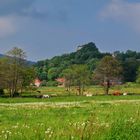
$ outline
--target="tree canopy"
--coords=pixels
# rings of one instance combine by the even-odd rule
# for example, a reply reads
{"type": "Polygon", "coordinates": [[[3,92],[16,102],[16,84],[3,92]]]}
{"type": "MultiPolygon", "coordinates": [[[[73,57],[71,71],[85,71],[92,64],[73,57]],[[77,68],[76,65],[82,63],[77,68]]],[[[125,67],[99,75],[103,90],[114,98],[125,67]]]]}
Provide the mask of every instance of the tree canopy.
{"type": "Polygon", "coordinates": [[[120,64],[117,59],[111,56],[105,56],[100,62],[96,69],[94,73],[94,76],[95,80],[100,81],[98,82],[102,82],[102,83],[106,88],[105,92],[107,93],[105,94],[108,94],[110,86],[111,86],[111,82],[113,82],[119,79],[121,75],[122,69],[121,65],[120,64]]]}

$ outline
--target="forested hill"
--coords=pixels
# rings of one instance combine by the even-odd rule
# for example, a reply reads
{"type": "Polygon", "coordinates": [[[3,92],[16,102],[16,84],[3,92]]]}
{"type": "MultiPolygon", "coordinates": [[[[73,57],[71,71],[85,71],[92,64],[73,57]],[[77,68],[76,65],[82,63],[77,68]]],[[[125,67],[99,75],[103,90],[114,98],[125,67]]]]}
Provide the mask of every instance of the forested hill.
{"type": "MultiPolygon", "coordinates": [[[[35,66],[37,71],[38,76],[40,80],[54,81],[56,78],[61,77],[61,75],[62,71],[71,65],[76,64],[86,64],[91,72],[91,74],[102,58],[106,55],[113,55],[110,53],[103,53],[99,51],[99,50],[93,42],[80,46],[78,46],[76,51],[68,54],[64,54],[60,56],[56,56],[51,59],[41,60],[43,61],[38,61],[35,66]]],[[[125,52],[121,52],[117,51],[112,54],[119,60],[123,67],[124,71],[123,76],[125,81],[129,82],[130,81],[134,81],[136,80],[136,76],[137,70],[140,65],[140,53],[135,51],[133,51],[129,50],[125,52]]]]}
{"type": "Polygon", "coordinates": [[[53,80],[61,75],[61,72],[66,68],[71,65],[76,64],[87,64],[92,71],[95,67],[97,63],[102,57],[106,55],[106,54],[100,52],[97,47],[96,47],[94,43],[90,42],[92,43],[85,44],[87,45],[79,46],[77,47],[76,51],[68,54],[64,54],[60,56],[56,56],[49,60],[47,59],[42,61],[38,61],[35,66],[36,66],[38,72],[38,77],[42,80],[53,80]]]}

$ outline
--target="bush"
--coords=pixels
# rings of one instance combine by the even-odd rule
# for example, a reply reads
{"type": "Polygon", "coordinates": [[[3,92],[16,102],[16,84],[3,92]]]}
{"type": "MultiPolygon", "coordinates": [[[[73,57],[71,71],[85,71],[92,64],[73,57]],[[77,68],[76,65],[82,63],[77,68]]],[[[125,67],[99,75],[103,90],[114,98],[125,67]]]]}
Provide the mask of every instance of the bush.
{"type": "Polygon", "coordinates": [[[3,96],[4,94],[4,90],[2,89],[0,89],[0,96],[3,96]]]}
{"type": "Polygon", "coordinates": [[[56,81],[48,81],[46,86],[58,86],[58,82],[56,81]]]}

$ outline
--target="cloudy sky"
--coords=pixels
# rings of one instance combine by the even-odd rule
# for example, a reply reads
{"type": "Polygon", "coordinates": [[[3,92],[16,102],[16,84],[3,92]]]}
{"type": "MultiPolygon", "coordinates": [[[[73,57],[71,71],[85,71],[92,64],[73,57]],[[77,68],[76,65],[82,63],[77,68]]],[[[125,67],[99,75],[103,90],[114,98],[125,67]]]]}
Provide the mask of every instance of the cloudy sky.
{"type": "Polygon", "coordinates": [[[10,49],[15,46],[19,47],[23,49],[27,52],[28,58],[30,60],[34,60],[34,61],[53,57],[53,56],[74,51],[76,50],[76,46],[84,44],[93,41],[101,51],[111,51],[119,50],[124,51],[130,49],[140,51],[140,0],[0,0],[0,53],[4,53],[10,49]]]}

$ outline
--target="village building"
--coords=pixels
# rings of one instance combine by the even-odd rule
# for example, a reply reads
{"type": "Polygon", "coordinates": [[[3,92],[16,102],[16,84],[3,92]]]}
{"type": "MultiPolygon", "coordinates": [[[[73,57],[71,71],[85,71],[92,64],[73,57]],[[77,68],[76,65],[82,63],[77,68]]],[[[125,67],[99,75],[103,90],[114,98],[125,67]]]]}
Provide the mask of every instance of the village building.
{"type": "Polygon", "coordinates": [[[34,82],[34,84],[37,88],[38,87],[41,85],[41,82],[37,77],[34,82]]]}
{"type": "Polygon", "coordinates": [[[57,78],[56,81],[58,82],[58,86],[64,87],[65,85],[65,78],[57,78]]]}

